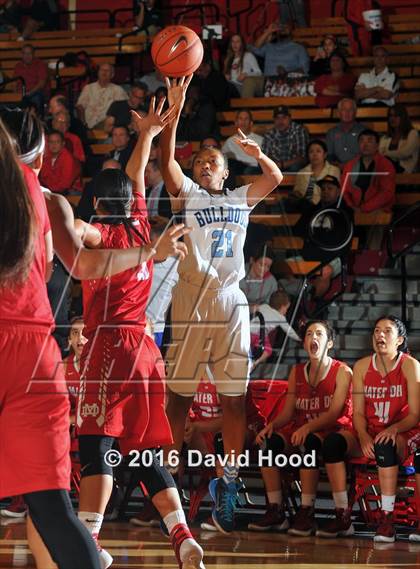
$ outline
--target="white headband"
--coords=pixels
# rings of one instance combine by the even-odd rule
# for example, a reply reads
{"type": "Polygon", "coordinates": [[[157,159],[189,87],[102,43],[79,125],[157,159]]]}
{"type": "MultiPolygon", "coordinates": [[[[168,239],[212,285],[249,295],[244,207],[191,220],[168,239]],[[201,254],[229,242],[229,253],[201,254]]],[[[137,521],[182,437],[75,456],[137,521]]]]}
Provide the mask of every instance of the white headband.
{"type": "Polygon", "coordinates": [[[36,146],[30,151],[25,154],[19,156],[20,160],[25,164],[31,164],[39,155],[43,154],[45,147],[45,137],[43,134],[40,143],[36,146]]]}

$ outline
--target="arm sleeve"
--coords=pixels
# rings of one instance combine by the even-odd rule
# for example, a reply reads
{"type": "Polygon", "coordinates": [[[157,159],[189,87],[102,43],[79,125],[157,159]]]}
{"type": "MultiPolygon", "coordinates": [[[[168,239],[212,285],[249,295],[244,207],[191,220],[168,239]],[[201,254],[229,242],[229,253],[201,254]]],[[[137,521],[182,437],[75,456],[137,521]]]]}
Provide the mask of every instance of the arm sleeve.
{"type": "Polygon", "coordinates": [[[191,194],[192,190],[200,188],[198,184],[188,177],[184,175],[183,185],[178,195],[176,197],[169,193],[170,201],[173,213],[177,213],[183,209],[185,205],[185,202],[191,194]]]}
{"type": "Polygon", "coordinates": [[[90,91],[89,86],[91,85],[86,85],[83,89],[78,99],[77,104],[85,108],[88,106],[90,97],[90,91]]]}
{"type": "Polygon", "coordinates": [[[355,87],[360,86],[362,86],[367,87],[368,85],[367,75],[366,73],[362,73],[359,77],[356,82],[355,87]]]}

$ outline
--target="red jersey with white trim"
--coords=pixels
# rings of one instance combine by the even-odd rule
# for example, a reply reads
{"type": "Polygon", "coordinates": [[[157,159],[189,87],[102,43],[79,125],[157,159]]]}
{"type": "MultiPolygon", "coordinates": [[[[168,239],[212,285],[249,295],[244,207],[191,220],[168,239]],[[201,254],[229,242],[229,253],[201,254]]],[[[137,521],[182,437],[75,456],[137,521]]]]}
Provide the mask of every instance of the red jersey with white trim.
{"type": "Polygon", "coordinates": [[[13,324],[15,326],[39,325],[49,327],[53,325],[53,316],[48,298],[45,277],[46,261],[45,236],[50,230],[50,224],[44,197],[41,190],[38,179],[34,171],[24,164],[20,164],[28,191],[34,207],[36,218],[37,229],[34,247],[34,256],[28,276],[25,281],[13,287],[1,287],[0,292],[0,326],[13,324]]]}
{"type": "Polygon", "coordinates": [[[376,353],[371,358],[370,363],[364,379],[365,415],[367,420],[368,426],[377,429],[382,429],[399,421],[407,415],[409,410],[408,405],[407,384],[407,380],[403,373],[402,368],[403,363],[408,356],[404,353],[400,353],[394,366],[385,377],[382,377],[376,366],[376,353]]]}
{"type": "MultiPolygon", "coordinates": [[[[309,362],[295,365],[296,381],[296,401],[295,408],[294,425],[299,427],[312,420],[318,417],[329,410],[336,388],[336,382],[337,374],[343,363],[332,358],[330,366],[324,378],[314,388],[309,384],[308,375],[309,362]]],[[[336,423],[342,426],[351,425],[352,405],[351,407],[350,387],[341,415],[337,420],[336,423]]]]}
{"type": "MultiPolygon", "coordinates": [[[[95,329],[98,325],[127,324],[145,326],[146,322],[146,317],[145,313],[152,283],[153,261],[150,260],[140,266],[122,272],[111,277],[82,281],[83,298],[84,306],[83,314],[87,333],[95,329]]],[[[141,236],[131,231],[132,241],[131,245],[124,224],[114,225],[97,223],[93,224],[100,232],[102,237],[101,248],[114,249],[124,249],[135,246],[142,246],[150,241],[150,226],[148,221],[146,204],[143,196],[135,194],[136,203],[131,216],[134,226],[141,236]]]]}
{"type": "Polygon", "coordinates": [[[202,379],[199,384],[192,404],[192,410],[197,420],[201,420],[212,419],[220,417],[222,413],[220,402],[216,388],[216,386],[210,381],[205,381],[202,379]]]}
{"type": "Polygon", "coordinates": [[[80,361],[78,370],[75,366],[75,354],[73,353],[64,360],[66,365],[65,368],[65,379],[70,398],[70,401],[72,409],[76,407],[80,384],[80,361]]]}

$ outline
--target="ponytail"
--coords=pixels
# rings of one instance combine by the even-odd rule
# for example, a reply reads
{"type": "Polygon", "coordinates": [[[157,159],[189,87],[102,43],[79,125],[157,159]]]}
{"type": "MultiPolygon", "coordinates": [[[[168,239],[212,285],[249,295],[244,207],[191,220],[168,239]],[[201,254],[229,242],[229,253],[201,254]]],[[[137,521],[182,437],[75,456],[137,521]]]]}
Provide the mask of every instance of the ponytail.
{"type": "Polygon", "coordinates": [[[0,121],[0,287],[13,286],[27,278],[33,258],[36,233],[36,224],[34,210],[17,157],[12,140],[1,120],[0,121]]]}

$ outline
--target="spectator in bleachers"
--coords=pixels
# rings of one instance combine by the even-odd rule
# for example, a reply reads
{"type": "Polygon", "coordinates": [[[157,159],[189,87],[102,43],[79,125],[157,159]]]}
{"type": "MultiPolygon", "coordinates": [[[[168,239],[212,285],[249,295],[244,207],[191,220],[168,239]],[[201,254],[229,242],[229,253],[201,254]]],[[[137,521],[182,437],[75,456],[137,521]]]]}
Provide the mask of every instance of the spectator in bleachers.
{"type": "Polygon", "coordinates": [[[129,126],[131,122],[131,110],[138,111],[143,111],[147,112],[147,108],[148,102],[147,97],[147,85],[140,83],[136,83],[130,89],[128,99],[115,101],[111,104],[106,113],[106,117],[104,125],[104,129],[108,134],[111,133],[114,126],[129,126]]]}
{"type": "MultiPolygon", "coordinates": [[[[92,218],[97,215],[94,205],[94,198],[95,180],[93,177],[85,186],[75,212],[75,218],[79,218],[88,223],[92,223],[92,218]]],[[[110,169],[121,169],[121,165],[117,160],[109,159],[103,162],[101,170],[110,169]]]]}
{"type": "Polygon", "coordinates": [[[300,72],[306,75],[309,70],[309,57],[304,46],[291,40],[291,28],[287,25],[281,25],[277,22],[273,22],[255,42],[254,46],[247,46],[255,55],[264,58],[264,77],[275,76],[279,65],[283,67],[288,72],[300,72]]]}
{"type": "Polygon", "coordinates": [[[321,108],[330,107],[335,107],[343,97],[352,97],[354,93],[354,87],[356,82],[356,78],[352,73],[348,71],[349,66],[345,57],[337,50],[331,54],[329,62],[330,68],[330,72],[317,78],[314,87],[316,94],[315,102],[317,106],[321,108]]]}
{"type": "Polygon", "coordinates": [[[216,148],[221,149],[221,144],[219,139],[214,137],[207,137],[200,141],[200,150],[206,148],[216,148]]]}
{"type": "Polygon", "coordinates": [[[16,32],[19,27],[21,18],[21,12],[18,0],[6,0],[0,8],[0,33],[12,33],[16,32]]]}
{"type": "Polygon", "coordinates": [[[112,130],[112,143],[115,148],[105,156],[105,160],[112,159],[118,161],[121,165],[122,170],[124,171],[134,148],[134,141],[130,137],[128,127],[124,126],[115,126],[112,130]]]}
{"type": "Polygon", "coordinates": [[[290,73],[288,74],[282,66],[277,66],[277,75],[274,77],[267,77],[264,88],[264,97],[288,97],[313,96],[315,95],[314,86],[314,81],[308,79],[300,74],[290,73]]]}
{"type": "Polygon", "coordinates": [[[319,203],[321,199],[321,189],[318,182],[328,176],[332,176],[339,180],[340,176],[340,171],[338,167],[330,164],[327,160],[327,146],[321,139],[315,139],[310,142],[307,149],[309,164],[297,173],[293,190],[288,200],[288,211],[304,211],[319,203]]]}
{"type": "Polygon", "coordinates": [[[229,105],[229,99],[231,95],[230,90],[230,86],[223,74],[213,68],[213,62],[210,56],[205,56],[201,64],[196,72],[196,76],[193,81],[199,84],[202,95],[210,99],[217,110],[223,110],[229,105]]]}
{"type": "Polygon", "coordinates": [[[170,219],[172,218],[172,212],[170,200],[168,192],[166,190],[162,175],[157,160],[149,160],[149,161],[145,168],[146,192],[146,202],[149,218],[152,218],[158,216],[170,219]]]}
{"type": "Polygon", "coordinates": [[[363,125],[355,121],[357,106],[353,99],[343,98],[337,105],[338,114],[340,121],[336,126],[327,131],[326,140],[328,151],[328,158],[329,162],[338,166],[342,169],[346,163],[356,157],[359,153],[358,135],[366,128],[363,125]]]}
{"type": "Polygon", "coordinates": [[[107,111],[113,102],[128,99],[128,95],[121,86],[112,83],[112,79],[114,75],[114,66],[108,63],[104,63],[99,66],[98,75],[98,80],[85,86],[82,91],[77,102],[77,107],[81,120],[86,124],[89,129],[96,128],[101,130],[104,126],[107,111]]]}
{"type": "MultiPolygon", "coordinates": [[[[46,63],[39,59],[35,58],[35,48],[29,44],[22,47],[22,60],[15,65],[14,72],[14,77],[22,76],[25,82],[26,91],[25,100],[35,104],[39,115],[43,117],[45,100],[48,90],[48,69],[46,63]]],[[[20,82],[16,82],[16,87],[19,91],[21,87],[20,82]]]]}
{"type": "Polygon", "coordinates": [[[164,79],[162,75],[157,68],[155,70],[143,76],[139,80],[139,82],[146,85],[148,90],[148,95],[153,95],[159,87],[165,87],[164,79]]]}
{"type": "Polygon", "coordinates": [[[419,152],[419,137],[418,132],[413,126],[407,111],[406,107],[402,104],[397,103],[394,107],[390,107],[388,113],[388,133],[381,137],[379,148],[379,152],[388,158],[393,164],[397,173],[410,173],[415,172],[418,164],[419,152]]]}
{"type": "Polygon", "coordinates": [[[69,131],[70,125],[70,114],[66,111],[57,112],[53,117],[52,124],[53,129],[61,132],[64,136],[66,147],[77,161],[82,165],[86,160],[86,158],[82,143],[79,137],[69,131]]]}
{"type": "Polygon", "coordinates": [[[85,155],[89,153],[90,149],[86,126],[82,122],[79,118],[75,117],[70,111],[68,101],[65,96],[61,95],[55,95],[49,100],[48,107],[48,112],[52,117],[59,112],[70,112],[70,123],[69,132],[73,133],[79,137],[83,145],[85,151],[85,155]]]}
{"type": "Polygon", "coordinates": [[[235,34],[231,36],[226,56],[224,62],[224,72],[226,79],[232,83],[242,97],[254,97],[262,94],[263,78],[261,70],[255,56],[249,51],[247,51],[243,38],[240,34],[235,34]]]}
{"type": "Polygon", "coordinates": [[[318,76],[326,74],[330,72],[330,57],[334,51],[338,49],[338,43],[337,38],[331,34],[327,34],[323,36],[320,46],[317,49],[316,53],[310,64],[310,71],[311,75],[318,76]]]}
{"type": "Polygon", "coordinates": [[[278,5],[279,18],[281,22],[286,23],[291,22],[295,24],[299,27],[306,27],[305,0],[275,0],[278,5]]]}
{"type": "Polygon", "coordinates": [[[162,11],[155,7],[155,0],[138,0],[135,2],[136,24],[137,31],[144,31],[149,36],[155,35],[160,29],[164,27],[164,21],[162,11]]]}
{"type": "Polygon", "coordinates": [[[274,342],[279,328],[283,334],[288,336],[295,341],[300,342],[300,338],[289,324],[287,318],[287,314],[291,303],[290,298],[286,292],[278,290],[271,294],[269,303],[264,303],[258,306],[257,312],[261,315],[255,315],[251,320],[250,330],[251,336],[251,351],[257,347],[258,349],[261,340],[260,333],[260,329],[263,322],[265,334],[264,349],[262,354],[252,361],[252,371],[259,365],[263,363],[272,355],[274,342]]]}
{"type": "Polygon", "coordinates": [[[373,50],[373,55],[374,67],[370,72],[361,74],[355,87],[355,96],[363,105],[392,106],[395,104],[395,98],[398,93],[399,87],[399,83],[397,75],[387,67],[388,51],[382,46],[376,46],[373,50]]]}
{"type": "MultiPolygon", "coordinates": [[[[260,173],[260,169],[256,160],[245,153],[239,145],[235,142],[236,134],[228,138],[223,145],[222,150],[223,154],[228,158],[229,167],[229,171],[235,175],[248,174],[256,174],[260,173]]],[[[235,124],[236,128],[241,130],[247,137],[254,141],[262,147],[263,137],[253,132],[253,119],[251,111],[243,109],[237,111],[236,115],[235,124]]]]}
{"type": "Polygon", "coordinates": [[[58,131],[52,131],[48,136],[48,141],[41,170],[39,176],[40,181],[42,185],[54,192],[61,193],[66,193],[70,190],[75,189],[81,190],[80,183],[80,165],[66,148],[64,136],[62,132],[58,131]]]}
{"type": "Polygon", "coordinates": [[[27,40],[37,31],[41,29],[48,30],[55,30],[59,28],[58,10],[57,1],[55,0],[32,0],[29,8],[24,10],[23,13],[29,16],[26,20],[22,33],[18,40],[27,40]]]}
{"type": "Polygon", "coordinates": [[[274,251],[265,243],[257,243],[252,246],[249,262],[246,267],[246,276],[240,281],[239,286],[244,293],[249,303],[251,312],[254,312],[258,305],[268,303],[272,294],[278,290],[277,281],[270,271],[275,257],[274,251]]]}
{"type": "Polygon", "coordinates": [[[177,132],[177,140],[182,141],[202,140],[207,137],[213,136],[217,136],[219,132],[219,128],[216,115],[216,110],[211,100],[203,95],[198,84],[190,84],[187,92],[186,99],[181,115],[177,132]]]}
{"type": "Polygon", "coordinates": [[[296,172],[306,164],[306,150],[309,140],[309,134],[305,126],[291,120],[290,112],[287,106],[281,105],[274,110],[274,127],[264,134],[263,140],[262,151],[275,161],[283,172],[296,172]]]}
{"type": "Polygon", "coordinates": [[[391,211],[395,201],[395,170],[391,162],[379,153],[379,134],[372,130],[366,129],[360,133],[358,138],[360,155],[355,158],[345,165],[342,175],[343,187],[343,196],[348,206],[356,212],[391,211]]]}
{"type": "MultiPolygon", "coordinates": [[[[325,209],[340,209],[345,212],[350,221],[353,219],[353,211],[340,199],[341,189],[339,179],[333,175],[326,175],[323,179],[318,181],[318,185],[320,189],[320,201],[306,210],[294,228],[294,235],[304,238],[304,244],[299,256],[293,256],[288,260],[303,261],[310,261],[329,262],[321,270],[320,274],[310,280],[313,287],[313,295],[315,299],[322,299],[331,286],[331,280],[340,275],[342,264],[341,258],[347,255],[351,246],[351,242],[338,251],[333,251],[325,250],[314,243],[310,236],[310,231],[331,231],[330,223],[327,218],[323,219],[319,218],[315,225],[311,223],[315,216],[325,209]]],[[[287,287],[288,283],[280,280],[280,285],[287,287]]]]}

